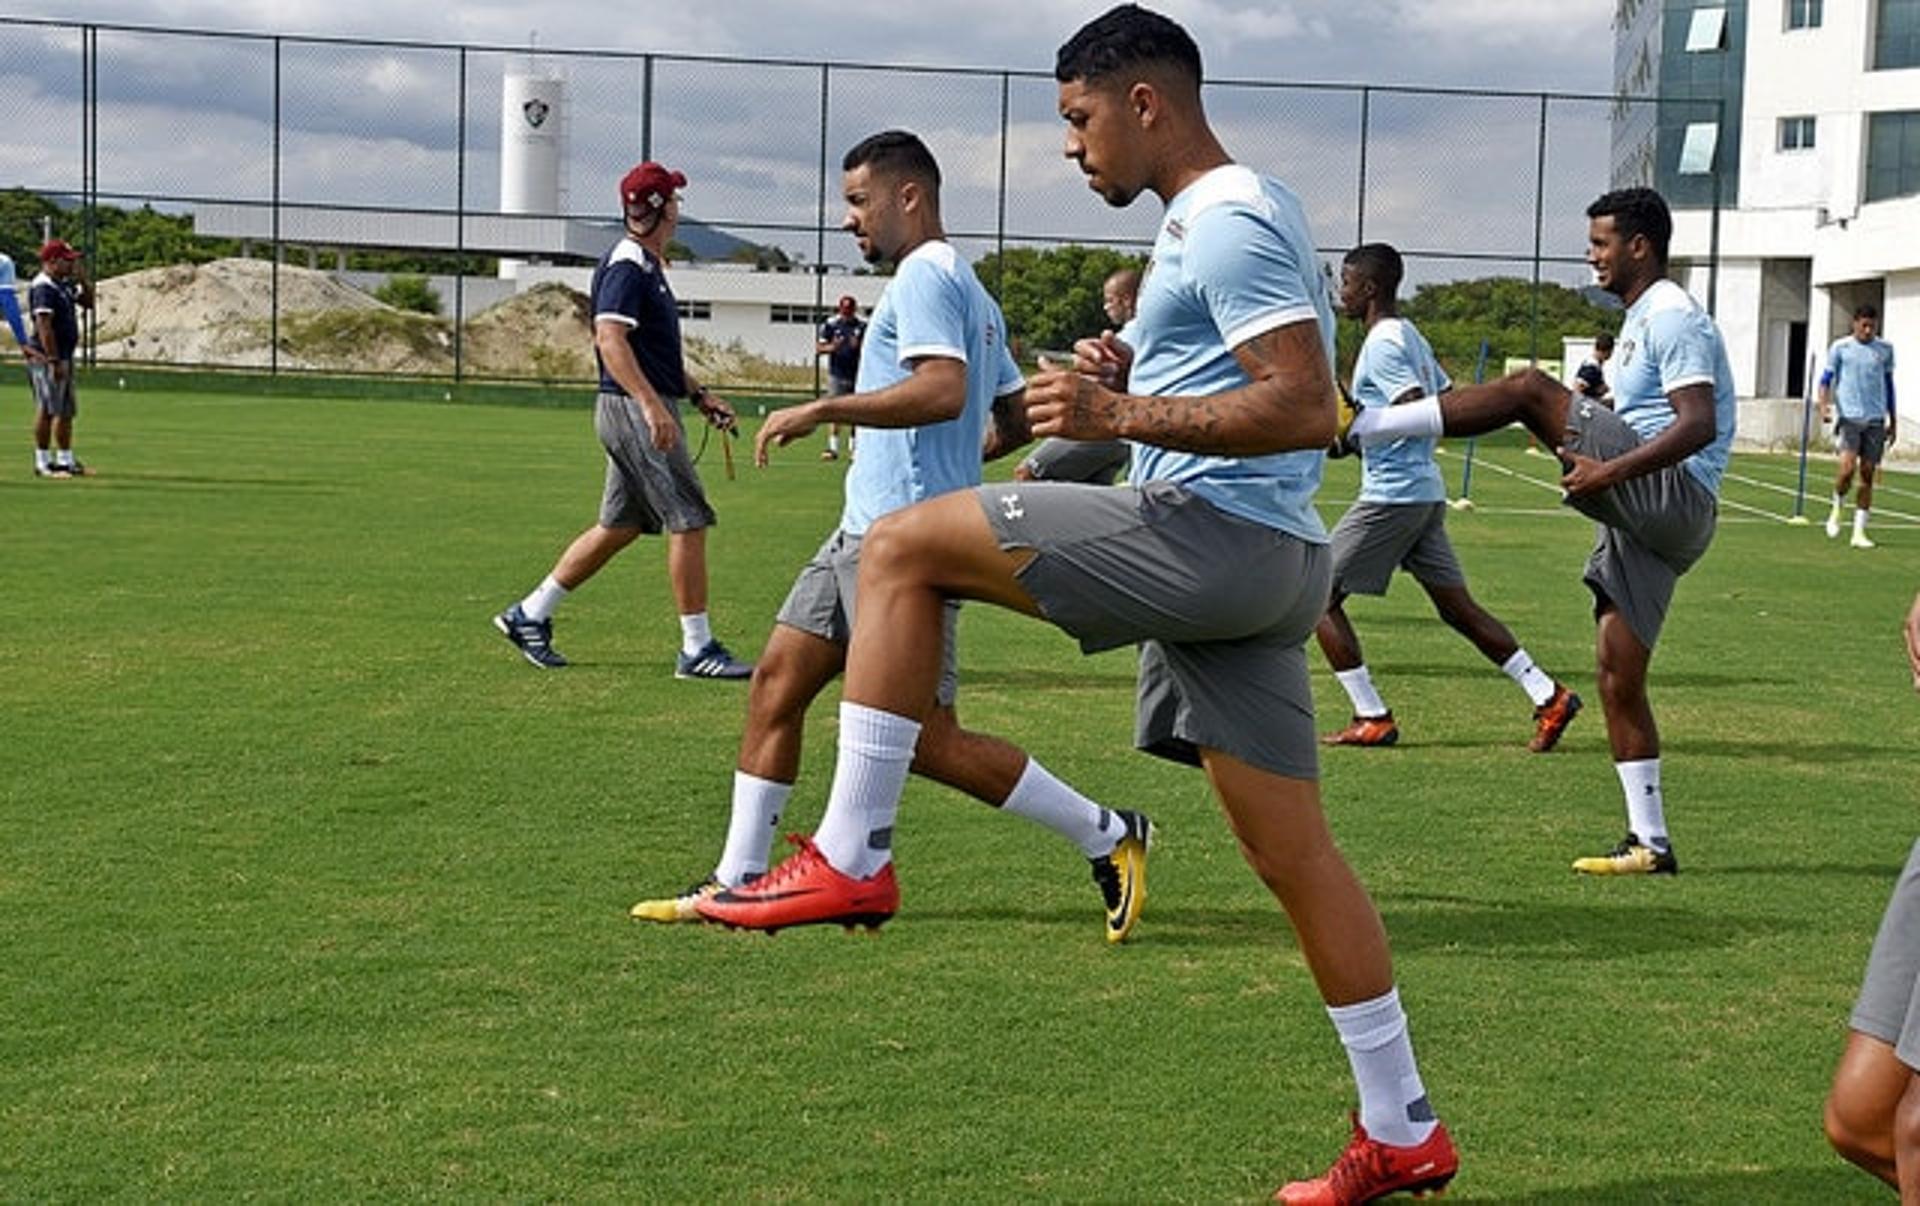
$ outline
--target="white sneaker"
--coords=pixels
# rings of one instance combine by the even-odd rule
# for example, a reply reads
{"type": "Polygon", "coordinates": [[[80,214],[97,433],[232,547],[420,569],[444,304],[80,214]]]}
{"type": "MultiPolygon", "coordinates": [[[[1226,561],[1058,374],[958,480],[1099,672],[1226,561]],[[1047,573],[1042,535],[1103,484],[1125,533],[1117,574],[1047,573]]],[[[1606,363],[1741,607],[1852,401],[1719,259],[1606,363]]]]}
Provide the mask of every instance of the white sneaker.
{"type": "Polygon", "coordinates": [[[1850,546],[1857,549],[1872,549],[1876,547],[1876,543],[1860,532],[1855,532],[1850,539],[1850,546]]]}
{"type": "Polygon", "coordinates": [[[1830,515],[1825,524],[1825,530],[1826,536],[1830,539],[1837,539],[1840,533],[1840,523],[1837,516],[1830,515]]]}

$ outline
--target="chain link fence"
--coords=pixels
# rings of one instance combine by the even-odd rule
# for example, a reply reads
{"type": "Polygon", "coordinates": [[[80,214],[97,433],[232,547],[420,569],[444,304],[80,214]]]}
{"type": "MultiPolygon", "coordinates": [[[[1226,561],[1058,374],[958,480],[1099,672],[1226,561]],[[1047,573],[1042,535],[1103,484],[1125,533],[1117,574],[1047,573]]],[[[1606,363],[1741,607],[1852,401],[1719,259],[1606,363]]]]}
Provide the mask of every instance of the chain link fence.
{"type": "MultiPolygon", "coordinates": [[[[1047,73],[366,41],[0,19],[0,67],[12,105],[12,180],[1,180],[0,249],[31,252],[48,230],[83,246],[103,287],[86,354],[98,361],[469,378],[583,378],[592,364],[584,333],[566,347],[571,312],[504,310],[532,280],[579,275],[617,234],[615,182],[639,158],[659,158],[689,175],[681,240],[696,257],[675,274],[688,334],[752,351],[715,375],[727,385],[793,368],[792,389],[813,384],[812,318],[866,271],[840,226],[839,159],[848,146],[880,128],[910,128],[926,140],[944,169],[943,216],[953,241],[970,260],[1012,248],[1088,244],[1145,254],[1159,214],[1150,197],[1123,211],[1103,205],[1064,158],[1054,82],[1047,73]],[[504,204],[503,158],[521,119],[538,125],[551,161],[535,189],[539,205],[504,204]],[[366,296],[396,274],[424,276],[443,313],[394,316],[366,296]],[[521,111],[503,100],[514,76],[558,82],[552,105],[521,111]]],[[[1328,262],[1361,241],[1389,241],[1407,258],[1408,287],[1495,276],[1524,281],[1536,299],[1523,355],[1560,355],[1536,302],[1545,286],[1585,287],[1585,205],[1612,185],[1616,128],[1682,109],[1718,121],[1717,101],[1219,80],[1205,88],[1211,120],[1236,159],[1287,181],[1301,196],[1328,262]]]]}

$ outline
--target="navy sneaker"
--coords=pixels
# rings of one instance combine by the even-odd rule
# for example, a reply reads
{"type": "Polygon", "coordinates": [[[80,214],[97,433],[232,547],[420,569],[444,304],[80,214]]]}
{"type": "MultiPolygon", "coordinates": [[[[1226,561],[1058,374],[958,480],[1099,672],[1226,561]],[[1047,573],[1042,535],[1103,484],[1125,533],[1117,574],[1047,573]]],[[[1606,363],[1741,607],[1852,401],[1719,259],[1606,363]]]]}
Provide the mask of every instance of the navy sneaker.
{"type": "Polygon", "coordinates": [[[753,665],[739,661],[716,639],[710,642],[696,654],[690,655],[683,652],[677,656],[675,677],[679,679],[713,679],[734,680],[751,678],[753,665]]]}
{"type": "Polygon", "coordinates": [[[529,663],[542,668],[560,668],[566,666],[569,661],[552,647],[552,620],[533,620],[525,614],[520,604],[517,603],[494,618],[494,625],[521,653],[529,663]]]}

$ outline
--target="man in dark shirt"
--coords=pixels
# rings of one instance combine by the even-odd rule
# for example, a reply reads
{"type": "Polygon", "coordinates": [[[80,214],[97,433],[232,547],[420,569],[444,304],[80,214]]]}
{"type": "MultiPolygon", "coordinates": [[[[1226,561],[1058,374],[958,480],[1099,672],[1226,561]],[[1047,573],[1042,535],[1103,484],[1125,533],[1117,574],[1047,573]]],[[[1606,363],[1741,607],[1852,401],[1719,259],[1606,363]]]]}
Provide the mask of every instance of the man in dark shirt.
{"type": "MultiPolygon", "coordinates": [[[[816,343],[816,354],[828,356],[828,396],[840,396],[853,393],[867,324],[859,317],[856,298],[843,296],[838,300],[836,312],[821,325],[816,343]]],[[[826,449],[820,454],[823,460],[838,459],[840,424],[836,422],[829,425],[826,449]]],[[[848,448],[852,451],[852,436],[850,428],[848,448]]]]}
{"type": "Polygon", "coordinates": [[[94,293],[81,262],[81,253],[63,240],[50,239],[39,250],[42,271],[32,281],[28,299],[33,328],[28,341],[28,368],[36,405],[35,438],[35,476],[59,479],[88,475],[89,471],[72,453],[72,429],[77,410],[74,382],[74,357],[79,341],[78,308],[93,308],[94,293]]]}
{"type": "Polygon", "coordinates": [[[752,671],[713,636],[707,613],[707,575],[704,534],[716,520],[686,448],[678,405],[684,397],[714,426],[730,432],[736,422],[732,407],[692,379],[683,356],[677,304],[665,278],[664,248],[676,229],[684,175],[648,161],[633,168],[620,183],[625,235],[601,260],[592,282],[594,339],[601,372],[595,426],[609,459],[600,520],[573,540],[544,581],[527,596],[495,617],[495,626],[535,666],[558,669],[568,663],[552,646],[552,614],[557,604],[641,534],[667,532],[669,577],[680,615],[683,639],[675,670],[676,678],[747,679],[752,671]]]}
{"type": "Polygon", "coordinates": [[[1606,332],[1596,336],[1591,357],[1583,361],[1576,371],[1573,392],[1584,397],[1611,407],[1610,388],[1606,380],[1603,367],[1613,353],[1614,337],[1606,332]]]}

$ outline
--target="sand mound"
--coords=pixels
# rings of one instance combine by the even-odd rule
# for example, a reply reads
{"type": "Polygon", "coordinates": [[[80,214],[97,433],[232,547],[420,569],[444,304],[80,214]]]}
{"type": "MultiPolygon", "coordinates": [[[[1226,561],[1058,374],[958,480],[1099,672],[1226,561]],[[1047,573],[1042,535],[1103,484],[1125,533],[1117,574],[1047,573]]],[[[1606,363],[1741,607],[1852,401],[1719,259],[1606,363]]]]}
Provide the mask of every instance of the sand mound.
{"type": "MultiPolygon", "coordinates": [[[[262,260],[228,259],[201,265],[179,265],[148,269],[105,280],[98,284],[98,356],[103,359],[126,359],[167,363],[263,366],[269,363],[270,320],[274,303],[273,265],[262,260]]],[[[297,315],[331,311],[391,310],[365,293],[342,284],[322,272],[282,264],[277,287],[283,322],[297,315]]],[[[284,345],[281,362],[291,367],[321,367],[289,362],[284,345]]]]}

